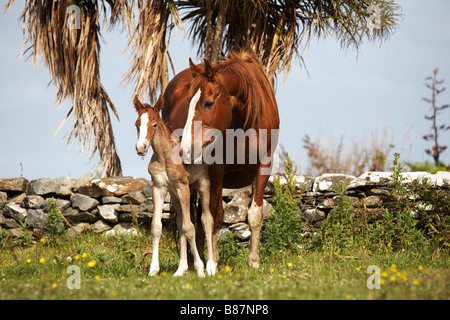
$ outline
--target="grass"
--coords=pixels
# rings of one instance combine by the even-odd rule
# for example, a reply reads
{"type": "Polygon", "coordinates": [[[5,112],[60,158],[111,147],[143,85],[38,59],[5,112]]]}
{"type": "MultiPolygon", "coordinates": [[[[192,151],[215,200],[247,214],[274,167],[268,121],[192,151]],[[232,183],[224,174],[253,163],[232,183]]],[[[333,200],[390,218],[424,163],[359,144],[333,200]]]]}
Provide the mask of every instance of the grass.
{"type": "Polygon", "coordinates": [[[177,249],[167,233],[163,240],[160,255],[161,272],[155,277],[147,277],[150,256],[140,250],[150,248],[150,240],[145,237],[118,236],[108,238],[93,234],[87,234],[87,243],[81,240],[65,240],[63,236],[46,239],[24,247],[4,245],[0,253],[0,299],[188,299],[192,300],[223,299],[237,300],[248,299],[426,299],[450,299],[450,278],[448,253],[444,251],[434,255],[424,256],[407,252],[384,253],[376,254],[357,247],[349,255],[343,256],[329,252],[299,250],[295,253],[283,251],[264,259],[258,271],[245,266],[246,249],[242,247],[232,261],[220,262],[217,274],[213,277],[198,278],[193,270],[181,278],[173,277],[178,263],[177,249]],[[368,289],[366,283],[370,274],[366,272],[369,265],[377,265],[381,270],[380,277],[381,289],[368,289]],[[78,266],[80,271],[80,289],[69,289],[67,283],[74,274],[66,272],[70,265],[78,266]]]}

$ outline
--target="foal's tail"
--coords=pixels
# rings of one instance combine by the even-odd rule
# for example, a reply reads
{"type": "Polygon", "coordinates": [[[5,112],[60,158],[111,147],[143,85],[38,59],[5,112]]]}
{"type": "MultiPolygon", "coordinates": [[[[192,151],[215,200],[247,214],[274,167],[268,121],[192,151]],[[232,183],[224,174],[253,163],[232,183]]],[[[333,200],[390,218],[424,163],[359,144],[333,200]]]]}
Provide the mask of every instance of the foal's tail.
{"type": "MultiPolygon", "coordinates": [[[[190,204],[190,216],[195,228],[196,236],[196,244],[200,257],[204,262],[204,256],[205,234],[201,220],[202,212],[202,208],[198,194],[196,190],[191,189],[190,204]]],[[[179,234],[176,221],[177,221],[176,215],[177,215],[176,211],[173,205],[171,199],[170,206],[170,217],[169,224],[171,232],[177,246],[177,251],[179,255],[180,251],[178,246],[179,234]]],[[[191,252],[189,242],[188,245],[188,263],[189,267],[193,267],[193,256],[191,252]]]]}
{"type": "MultiPolygon", "coordinates": [[[[190,205],[190,212],[191,220],[193,223],[195,228],[196,240],[197,249],[201,259],[204,261],[204,255],[205,233],[202,224],[201,220],[202,212],[202,208],[197,190],[191,190],[190,205]]],[[[190,250],[188,252],[188,263],[193,266],[193,256],[190,250]]]]}

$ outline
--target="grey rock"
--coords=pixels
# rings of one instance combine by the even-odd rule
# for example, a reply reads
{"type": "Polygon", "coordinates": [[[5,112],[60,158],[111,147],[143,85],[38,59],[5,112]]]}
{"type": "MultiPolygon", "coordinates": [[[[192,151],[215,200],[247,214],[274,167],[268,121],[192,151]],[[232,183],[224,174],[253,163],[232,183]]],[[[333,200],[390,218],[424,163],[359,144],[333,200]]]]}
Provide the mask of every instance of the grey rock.
{"type": "Polygon", "coordinates": [[[32,235],[31,231],[23,229],[24,228],[16,228],[12,229],[8,229],[6,232],[7,235],[11,237],[18,238],[20,238],[26,235],[27,233],[30,237],[32,235]]]}
{"type": "MultiPolygon", "coordinates": [[[[86,231],[91,229],[91,224],[82,222],[83,223],[79,223],[73,226],[76,231],[81,234],[86,231]]],[[[70,228],[66,230],[65,237],[69,239],[74,239],[78,237],[78,235],[75,231],[70,228]]]]}
{"type": "Polygon", "coordinates": [[[122,203],[126,204],[130,204],[138,205],[142,203],[146,200],[146,198],[141,191],[136,191],[122,196],[122,203]]]}
{"type": "MultiPolygon", "coordinates": [[[[69,200],[61,199],[54,199],[58,208],[62,212],[64,211],[71,206],[71,202],[69,200]]],[[[44,202],[44,207],[43,205],[44,211],[48,210],[48,208],[50,205],[49,200],[52,198],[46,198],[44,202]]]]}
{"type": "Polygon", "coordinates": [[[70,199],[72,204],[72,207],[78,209],[82,211],[88,211],[93,209],[99,205],[99,201],[88,196],[76,193],[72,195],[70,199]]]}
{"type": "Polygon", "coordinates": [[[142,192],[145,198],[151,198],[152,196],[152,192],[153,182],[151,181],[149,181],[144,187],[142,190],[142,192]]]}
{"type": "Polygon", "coordinates": [[[78,189],[78,193],[81,193],[90,196],[98,197],[101,196],[120,196],[137,191],[142,191],[142,190],[148,182],[148,180],[142,178],[126,177],[106,177],[108,178],[96,179],[91,181],[78,189]]]}
{"type": "Polygon", "coordinates": [[[4,204],[8,203],[7,202],[8,196],[6,192],[4,192],[0,191],[0,209],[3,208],[4,204]]]}
{"type": "Polygon", "coordinates": [[[0,209],[0,226],[4,228],[10,229],[17,228],[18,226],[18,224],[16,220],[11,218],[8,218],[4,216],[2,211],[0,209]]]}
{"type": "Polygon", "coordinates": [[[27,224],[31,225],[33,228],[38,229],[42,229],[45,227],[46,221],[46,213],[41,209],[28,209],[27,214],[27,224]]]}
{"type": "Polygon", "coordinates": [[[21,204],[25,197],[26,197],[26,193],[19,193],[21,194],[17,194],[9,198],[7,202],[13,202],[11,203],[21,204]]]}
{"type": "Polygon", "coordinates": [[[22,207],[30,209],[39,209],[43,207],[45,202],[44,198],[40,196],[36,195],[29,195],[24,198],[21,204],[22,207]]]}
{"type": "Polygon", "coordinates": [[[137,230],[136,229],[131,223],[122,222],[117,224],[116,224],[113,229],[107,231],[103,234],[105,237],[119,235],[124,234],[133,236],[137,236],[138,234],[137,230]]]}
{"type": "Polygon", "coordinates": [[[325,219],[326,215],[324,214],[326,213],[321,210],[317,209],[307,209],[302,212],[302,216],[311,224],[313,224],[324,219],[325,219]]]}
{"type": "Polygon", "coordinates": [[[73,193],[72,191],[72,187],[74,184],[75,180],[69,177],[62,177],[53,179],[48,178],[44,178],[33,180],[29,183],[29,195],[37,195],[46,196],[50,195],[65,196],[69,196],[73,193]]]}
{"type": "Polygon", "coordinates": [[[446,188],[450,188],[450,172],[438,171],[435,175],[431,177],[430,182],[435,184],[437,187],[446,188]]]}
{"type": "Polygon", "coordinates": [[[383,203],[382,199],[378,196],[370,196],[363,199],[363,201],[364,205],[369,208],[373,208],[380,207],[382,204],[383,203]]]}
{"type": "Polygon", "coordinates": [[[0,179],[0,191],[17,192],[26,192],[27,190],[28,184],[28,180],[22,177],[17,177],[19,178],[4,178],[0,179]]]}
{"type": "Polygon", "coordinates": [[[313,192],[324,192],[337,190],[340,182],[344,182],[347,186],[350,184],[355,180],[356,180],[356,177],[350,175],[340,174],[336,174],[332,173],[334,174],[324,174],[319,177],[315,179],[313,186],[313,192]]]}
{"type": "Polygon", "coordinates": [[[140,206],[139,211],[146,212],[153,212],[154,208],[153,202],[152,198],[147,198],[140,206]]]}
{"type": "Polygon", "coordinates": [[[247,214],[249,209],[249,205],[251,200],[249,196],[249,191],[245,190],[235,194],[232,200],[228,203],[224,209],[224,223],[230,223],[230,224],[246,220],[247,214]]]}
{"type": "Polygon", "coordinates": [[[104,220],[100,220],[90,226],[90,230],[95,233],[101,233],[111,229],[111,226],[107,223],[108,222],[104,220]]]}
{"type": "Polygon", "coordinates": [[[90,212],[85,211],[81,211],[78,209],[72,208],[70,207],[68,208],[62,212],[64,217],[66,217],[69,221],[73,223],[84,222],[93,222],[97,220],[97,218],[95,214],[90,212]]]}
{"type": "Polygon", "coordinates": [[[102,218],[109,222],[116,223],[118,222],[118,210],[120,206],[119,204],[107,204],[109,205],[104,205],[98,206],[99,213],[102,218]]]}
{"type": "Polygon", "coordinates": [[[112,196],[104,196],[106,197],[102,197],[102,203],[105,204],[114,204],[121,203],[122,201],[122,199],[118,197],[112,196]]]}
{"type": "Polygon", "coordinates": [[[4,211],[4,216],[9,217],[22,222],[27,218],[27,210],[21,207],[20,206],[19,204],[10,202],[10,203],[5,204],[3,209],[4,211]]]}
{"type": "Polygon", "coordinates": [[[386,186],[391,182],[392,178],[392,173],[390,172],[378,172],[372,171],[374,172],[366,172],[354,180],[350,182],[349,186],[348,184],[348,189],[360,188],[371,187],[377,187],[386,186]]]}
{"type": "MultiPolygon", "coordinates": [[[[139,223],[140,222],[150,222],[152,216],[153,215],[148,212],[142,212],[138,211],[134,213],[139,223]]],[[[131,213],[121,213],[121,211],[118,215],[119,220],[122,221],[129,222],[133,221],[133,217],[131,213]]]]}

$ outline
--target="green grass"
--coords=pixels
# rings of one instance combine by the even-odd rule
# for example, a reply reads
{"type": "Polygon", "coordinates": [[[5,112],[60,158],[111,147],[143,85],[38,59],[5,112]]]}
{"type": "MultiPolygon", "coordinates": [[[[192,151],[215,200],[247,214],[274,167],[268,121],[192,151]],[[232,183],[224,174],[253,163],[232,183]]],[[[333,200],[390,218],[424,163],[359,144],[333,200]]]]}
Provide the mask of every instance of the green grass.
{"type": "Polygon", "coordinates": [[[0,252],[0,299],[191,299],[195,300],[214,299],[403,299],[450,299],[449,257],[447,251],[425,256],[408,252],[374,253],[361,248],[355,248],[343,255],[328,252],[300,250],[296,253],[283,251],[264,259],[258,271],[245,266],[246,248],[239,249],[239,253],[230,260],[219,263],[218,273],[213,277],[200,278],[192,271],[180,278],[172,277],[178,265],[177,247],[166,233],[161,244],[160,259],[161,271],[157,277],[147,277],[150,256],[146,253],[151,247],[151,240],[145,237],[134,238],[126,236],[106,238],[99,235],[87,234],[87,243],[79,239],[69,241],[60,236],[25,246],[4,244],[0,252]],[[369,265],[378,265],[381,269],[381,290],[369,290],[365,284],[370,275],[366,272],[369,265]],[[72,275],[66,272],[70,265],[79,266],[81,274],[80,289],[68,289],[67,282],[72,275]]]}

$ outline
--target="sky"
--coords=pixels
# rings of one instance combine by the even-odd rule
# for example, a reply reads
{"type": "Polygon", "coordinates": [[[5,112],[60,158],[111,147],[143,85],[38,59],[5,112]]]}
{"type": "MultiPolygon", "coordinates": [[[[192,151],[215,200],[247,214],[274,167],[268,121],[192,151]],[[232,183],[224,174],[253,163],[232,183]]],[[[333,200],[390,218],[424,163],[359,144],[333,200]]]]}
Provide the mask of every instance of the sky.
{"type": "MultiPolygon", "coordinates": [[[[358,53],[353,49],[342,50],[336,38],[313,39],[309,47],[303,54],[306,69],[296,62],[286,81],[280,76],[276,88],[276,97],[280,114],[280,143],[299,167],[299,173],[303,173],[307,165],[307,156],[302,140],[305,134],[320,141],[334,141],[336,145],[342,135],[347,146],[353,143],[370,144],[375,133],[381,141],[386,132],[388,142],[394,145],[392,152],[399,152],[404,162],[432,160],[424,151],[432,145],[421,137],[430,132],[431,122],[423,118],[431,107],[420,99],[429,96],[431,92],[424,85],[426,77],[432,75],[433,69],[439,67],[438,79],[445,79],[444,87],[450,82],[450,0],[399,0],[403,17],[391,38],[382,43],[363,43],[358,53]]],[[[32,61],[19,56],[23,45],[22,24],[18,19],[23,8],[23,0],[17,0],[14,6],[0,17],[0,135],[0,178],[23,176],[30,180],[45,177],[49,178],[67,176],[76,178],[96,171],[99,160],[98,156],[90,161],[87,150],[81,152],[77,141],[70,148],[64,136],[70,127],[71,117],[54,139],[54,134],[70,108],[68,100],[59,110],[55,99],[57,89],[50,83],[50,76],[41,61],[34,67],[32,61]]],[[[132,87],[120,83],[130,67],[129,52],[123,52],[127,37],[118,30],[102,30],[101,79],[119,114],[120,122],[111,114],[117,151],[122,163],[123,175],[149,178],[147,168],[151,152],[143,159],[136,154],[135,147],[137,136],[134,124],[137,116],[132,104],[132,87]]],[[[174,31],[169,49],[177,73],[187,68],[189,56],[197,63],[201,62],[189,39],[184,39],[181,32],[174,31]]],[[[438,105],[450,104],[450,88],[438,97],[438,105]]],[[[450,112],[448,109],[437,117],[440,124],[450,125],[450,112]]],[[[441,134],[440,144],[450,146],[450,130],[441,134]]],[[[440,155],[443,162],[450,163],[450,149],[440,155]]]]}

